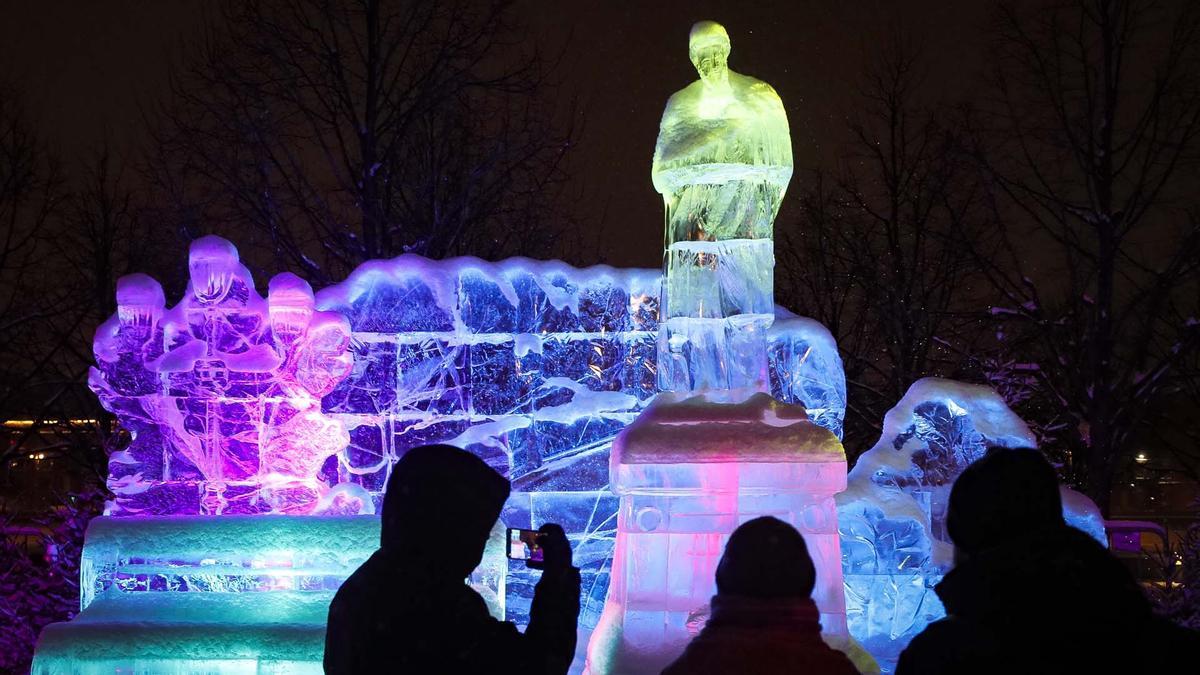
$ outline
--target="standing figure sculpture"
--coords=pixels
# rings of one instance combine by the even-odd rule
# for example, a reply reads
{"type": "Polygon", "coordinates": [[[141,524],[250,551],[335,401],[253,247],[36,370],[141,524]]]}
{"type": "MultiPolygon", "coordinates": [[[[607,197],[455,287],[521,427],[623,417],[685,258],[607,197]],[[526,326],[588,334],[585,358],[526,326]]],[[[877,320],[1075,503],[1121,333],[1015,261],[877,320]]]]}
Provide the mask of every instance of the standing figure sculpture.
{"type": "Polygon", "coordinates": [[[728,616],[712,606],[718,564],[726,541],[740,524],[768,515],[797,530],[813,562],[813,619],[805,630],[842,646],[848,636],[834,495],[845,489],[846,465],[843,447],[831,431],[813,422],[804,406],[772,399],[768,389],[766,332],[774,320],[772,227],[793,168],[787,120],[779,97],[768,84],[728,71],[729,38],[719,23],[697,22],[689,36],[689,53],[701,79],[673,95],[663,116],[653,166],[654,183],[666,203],[664,321],[659,321],[659,395],[612,442],[608,485],[620,500],[608,595],[588,647],[586,671],[590,675],[655,675],[679,656],[701,625],[720,632],[728,616]]]}
{"type": "Polygon", "coordinates": [[[701,78],[672,96],[663,115],[652,168],[653,184],[665,201],[665,329],[660,334],[659,390],[681,392],[724,391],[747,393],[767,391],[766,332],[773,320],[773,223],[793,171],[789,124],[780,98],[769,84],[728,70],[730,43],[726,29],[716,22],[704,21],[694,24],[689,37],[689,55],[701,78]]]}

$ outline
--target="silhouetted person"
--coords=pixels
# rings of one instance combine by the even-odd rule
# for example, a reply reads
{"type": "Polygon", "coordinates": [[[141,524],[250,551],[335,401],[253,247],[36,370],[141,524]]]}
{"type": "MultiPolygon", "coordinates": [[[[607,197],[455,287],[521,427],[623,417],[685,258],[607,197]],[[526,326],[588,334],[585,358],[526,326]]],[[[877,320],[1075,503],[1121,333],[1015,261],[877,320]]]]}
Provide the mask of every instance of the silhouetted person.
{"type": "Polygon", "coordinates": [[[1197,635],[1152,616],[1150,603],[1124,566],[1088,535],[1064,523],[1058,482],[1052,468],[1037,450],[995,448],[965,470],[953,486],[948,504],[947,530],[955,546],[956,567],[935,588],[949,616],[931,624],[901,653],[896,675],[956,673],[1100,673],[1193,672],[1200,649],[1197,635]]]}
{"type": "Polygon", "coordinates": [[[384,499],[380,549],[341,586],[330,607],[324,662],[326,673],[453,674],[461,673],[566,674],[574,655],[581,580],[563,530],[557,525],[543,526],[544,567],[532,601],[529,626],[522,635],[513,624],[492,619],[483,600],[464,580],[480,562],[490,533],[510,492],[509,482],[476,457],[455,447],[439,445],[413,448],[395,464],[384,499]]]}
{"type": "Polygon", "coordinates": [[[663,675],[772,675],[776,674],[849,675],[858,673],[847,657],[824,643],[820,635],[819,611],[811,597],[815,582],[815,569],[803,538],[797,530],[781,520],[767,516],[748,521],[734,531],[727,544],[716,573],[717,594],[712,598],[710,619],[699,634],[690,642],[681,656],[663,671],[663,675]]]}

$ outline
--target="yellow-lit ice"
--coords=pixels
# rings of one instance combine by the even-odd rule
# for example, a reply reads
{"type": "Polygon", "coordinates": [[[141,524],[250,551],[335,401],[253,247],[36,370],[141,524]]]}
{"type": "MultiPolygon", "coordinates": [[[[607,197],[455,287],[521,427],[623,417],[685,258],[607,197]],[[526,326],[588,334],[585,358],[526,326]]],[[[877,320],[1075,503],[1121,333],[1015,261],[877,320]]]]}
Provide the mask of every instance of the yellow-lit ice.
{"type": "Polygon", "coordinates": [[[705,20],[692,27],[688,53],[701,78],[671,96],[662,119],[652,167],[653,184],[665,199],[666,330],[660,344],[659,383],[662,390],[693,392],[766,390],[766,333],[773,316],[773,223],[792,173],[792,152],[787,118],[780,97],[770,85],[728,69],[730,41],[722,25],[705,20]]]}

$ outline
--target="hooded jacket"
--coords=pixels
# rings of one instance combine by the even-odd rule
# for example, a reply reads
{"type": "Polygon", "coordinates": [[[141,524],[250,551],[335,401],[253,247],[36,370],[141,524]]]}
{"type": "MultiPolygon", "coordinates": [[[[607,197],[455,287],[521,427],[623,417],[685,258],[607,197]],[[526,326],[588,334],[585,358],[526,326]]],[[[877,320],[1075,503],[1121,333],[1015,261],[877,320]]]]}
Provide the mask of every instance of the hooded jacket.
{"type": "Polygon", "coordinates": [[[450,675],[464,674],[565,675],[574,657],[580,586],[579,570],[572,568],[554,574],[547,570],[538,582],[530,610],[530,623],[523,634],[511,623],[492,618],[482,597],[462,580],[450,580],[419,568],[382,550],[377,552],[341,586],[330,608],[324,661],[325,673],[349,674],[450,675]]]}
{"type": "Polygon", "coordinates": [[[929,625],[902,653],[897,666],[896,675],[935,675],[943,673],[1090,673],[1191,672],[1200,653],[1199,636],[1153,616],[1149,602],[1126,569],[1098,543],[1079,530],[1064,525],[1035,532],[973,555],[951,571],[935,589],[946,608],[947,617],[929,625]]]}
{"type": "Polygon", "coordinates": [[[381,528],[381,548],[347,579],[335,595],[329,610],[324,661],[326,674],[386,673],[400,675],[464,674],[565,675],[572,661],[576,644],[576,624],[580,606],[580,575],[576,567],[542,571],[530,609],[530,623],[523,635],[513,624],[492,618],[482,597],[465,583],[465,578],[479,563],[491,530],[509,493],[509,482],[472,454],[450,446],[424,446],[410,450],[395,464],[384,501],[381,528]]]}

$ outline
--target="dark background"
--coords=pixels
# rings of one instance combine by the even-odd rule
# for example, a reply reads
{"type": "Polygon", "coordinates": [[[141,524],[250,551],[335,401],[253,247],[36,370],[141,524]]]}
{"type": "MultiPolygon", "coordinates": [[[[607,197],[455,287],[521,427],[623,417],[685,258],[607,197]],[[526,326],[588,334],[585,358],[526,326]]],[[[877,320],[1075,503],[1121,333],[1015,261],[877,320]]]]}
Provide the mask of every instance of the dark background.
{"type": "MultiPolygon", "coordinates": [[[[650,183],[650,163],[661,114],[668,97],[698,77],[687,58],[687,35],[692,23],[706,18],[724,23],[732,38],[731,68],[774,85],[784,102],[790,121],[796,168],[791,191],[799,189],[807,169],[834,164],[845,138],[847,118],[854,114],[854,100],[870,51],[890,35],[905,34],[928,58],[922,95],[938,101],[966,94],[984,51],[981,45],[989,18],[989,3],[981,1],[947,2],[916,0],[899,3],[877,0],[762,2],[626,2],[522,0],[514,9],[546,54],[562,59],[555,73],[562,102],[576,100],[582,135],[570,155],[571,183],[567,193],[579,196],[575,216],[594,233],[586,248],[599,260],[613,265],[656,267],[661,263],[661,202],[650,183]]],[[[0,62],[11,72],[3,73],[20,86],[43,133],[65,158],[94,150],[106,136],[116,152],[130,156],[145,140],[143,111],[167,91],[170,58],[179,58],[209,12],[204,1],[113,0],[104,2],[15,2],[5,9],[0,26],[0,62]]],[[[794,203],[786,202],[779,222],[795,217],[794,203]]]]}

